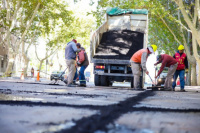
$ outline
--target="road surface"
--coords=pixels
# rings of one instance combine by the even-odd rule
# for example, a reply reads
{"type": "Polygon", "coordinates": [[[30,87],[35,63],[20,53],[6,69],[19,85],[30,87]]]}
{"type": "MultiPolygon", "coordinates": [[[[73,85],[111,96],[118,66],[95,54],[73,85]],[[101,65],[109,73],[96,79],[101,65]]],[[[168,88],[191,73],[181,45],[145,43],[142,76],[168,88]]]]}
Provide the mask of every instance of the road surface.
{"type": "Polygon", "coordinates": [[[0,133],[44,133],[48,132],[65,133],[80,133],[84,132],[99,133],[173,133],[200,133],[200,87],[186,87],[187,92],[179,92],[177,87],[175,92],[167,91],[153,91],[149,90],[143,91],[134,91],[126,84],[119,83],[112,87],[102,87],[100,86],[96,87],[92,84],[90,84],[86,87],[66,87],[62,82],[57,85],[50,85],[46,82],[18,82],[10,80],[10,81],[0,80],[0,133]]]}

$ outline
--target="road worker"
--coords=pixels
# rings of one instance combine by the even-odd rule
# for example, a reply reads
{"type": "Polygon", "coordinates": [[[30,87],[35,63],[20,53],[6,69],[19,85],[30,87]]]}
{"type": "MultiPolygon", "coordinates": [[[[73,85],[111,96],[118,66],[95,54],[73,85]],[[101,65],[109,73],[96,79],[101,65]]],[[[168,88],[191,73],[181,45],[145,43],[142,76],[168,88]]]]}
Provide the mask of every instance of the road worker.
{"type": "Polygon", "coordinates": [[[178,66],[175,73],[174,74],[172,87],[174,92],[175,90],[177,77],[179,76],[180,80],[180,91],[185,91],[184,87],[185,85],[185,81],[184,76],[185,78],[185,72],[189,71],[188,70],[188,62],[186,54],[184,52],[184,47],[183,45],[179,45],[178,50],[173,57],[175,58],[178,63],[178,66]]]}
{"type": "Polygon", "coordinates": [[[80,86],[82,87],[86,87],[86,82],[85,75],[84,74],[85,70],[89,64],[88,56],[84,48],[82,47],[80,47],[80,53],[79,51],[77,56],[78,58],[77,64],[80,68],[79,73],[79,78],[80,86]]]}
{"type": "Polygon", "coordinates": [[[155,77],[157,80],[157,78],[161,73],[163,71],[164,67],[169,67],[168,70],[168,71],[165,81],[164,85],[164,89],[162,90],[168,91],[172,91],[172,84],[173,76],[175,72],[178,65],[177,61],[172,57],[166,54],[160,54],[162,55],[157,55],[157,61],[154,65],[156,66],[157,64],[162,63],[162,64],[158,73],[155,77]]]}
{"type": "Polygon", "coordinates": [[[76,45],[77,43],[77,42],[74,38],[73,40],[69,42],[65,48],[65,55],[66,63],[68,70],[67,80],[66,78],[64,81],[67,85],[69,87],[74,87],[74,85],[72,84],[76,69],[75,70],[75,66],[76,60],[75,62],[76,56],[76,52],[80,51],[80,49],[78,49],[76,45]]]}
{"type": "Polygon", "coordinates": [[[144,49],[139,50],[133,54],[133,55],[130,60],[131,64],[132,72],[134,77],[133,80],[134,86],[134,90],[145,90],[141,88],[142,84],[141,86],[140,80],[141,72],[140,68],[142,67],[143,71],[148,75],[149,73],[146,67],[146,63],[147,59],[150,54],[155,53],[156,49],[157,51],[157,46],[153,44],[153,45],[150,46],[144,49]]]}

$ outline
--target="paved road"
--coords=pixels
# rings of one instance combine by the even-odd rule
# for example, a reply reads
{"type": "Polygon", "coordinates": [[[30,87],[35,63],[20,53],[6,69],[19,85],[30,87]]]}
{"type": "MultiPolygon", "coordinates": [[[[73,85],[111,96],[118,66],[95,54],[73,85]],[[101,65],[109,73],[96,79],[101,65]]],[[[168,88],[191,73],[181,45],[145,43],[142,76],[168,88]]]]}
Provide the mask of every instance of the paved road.
{"type": "Polygon", "coordinates": [[[72,88],[66,87],[62,82],[58,85],[50,85],[47,83],[39,83],[27,82],[25,83],[9,81],[4,81],[0,80],[0,133],[23,133],[64,132],[74,133],[79,132],[106,133],[104,132],[113,133],[200,133],[200,87],[186,87],[187,92],[178,92],[178,88],[176,88],[176,92],[152,91],[149,90],[145,91],[132,91],[127,84],[116,84],[112,87],[96,87],[92,84],[89,84],[86,88],[76,87],[72,88]]]}

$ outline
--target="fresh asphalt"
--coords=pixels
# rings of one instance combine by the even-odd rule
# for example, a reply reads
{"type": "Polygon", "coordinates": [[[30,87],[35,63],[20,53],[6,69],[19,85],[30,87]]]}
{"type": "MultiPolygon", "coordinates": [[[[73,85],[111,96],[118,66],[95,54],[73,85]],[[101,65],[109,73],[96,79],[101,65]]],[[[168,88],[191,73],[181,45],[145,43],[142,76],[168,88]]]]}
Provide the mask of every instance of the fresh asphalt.
{"type": "Polygon", "coordinates": [[[186,87],[186,92],[179,92],[179,88],[177,87],[175,92],[167,91],[153,91],[149,90],[143,91],[135,91],[131,89],[129,83],[116,83],[111,87],[106,87],[96,86],[92,83],[88,83],[86,87],[77,87],[71,88],[67,87],[61,82],[56,85],[49,85],[49,82],[38,82],[7,80],[0,80],[0,132],[5,133],[25,133],[29,132],[33,133],[52,132],[67,132],[71,133],[80,132],[103,133],[158,133],[167,133],[171,132],[176,133],[199,133],[200,129],[200,86],[194,87],[186,87]]]}

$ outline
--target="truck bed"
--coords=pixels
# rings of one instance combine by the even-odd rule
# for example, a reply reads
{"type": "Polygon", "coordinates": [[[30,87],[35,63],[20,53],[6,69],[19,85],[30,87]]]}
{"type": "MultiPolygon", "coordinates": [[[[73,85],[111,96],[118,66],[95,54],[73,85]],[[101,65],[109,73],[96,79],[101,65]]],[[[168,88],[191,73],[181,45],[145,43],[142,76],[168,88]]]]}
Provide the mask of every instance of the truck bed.
{"type": "Polygon", "coordinates": [[[101,39],[100,43],[96,49],[96,52],[93,58],[96,59],[112,59],[123,60],[127,60],[129,61],[133,54],[140,49],[144,48],[143,47],[143,42],[144,34],[139,32],[128,30],[117,30],[119,31],[111,30],[113,31],[104,32],[101,39]]]}

